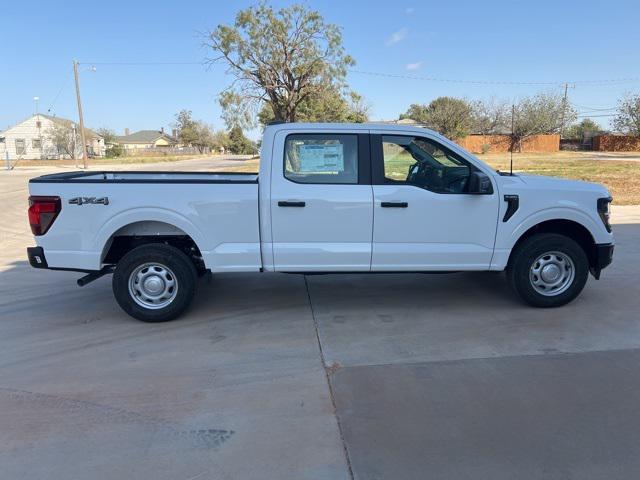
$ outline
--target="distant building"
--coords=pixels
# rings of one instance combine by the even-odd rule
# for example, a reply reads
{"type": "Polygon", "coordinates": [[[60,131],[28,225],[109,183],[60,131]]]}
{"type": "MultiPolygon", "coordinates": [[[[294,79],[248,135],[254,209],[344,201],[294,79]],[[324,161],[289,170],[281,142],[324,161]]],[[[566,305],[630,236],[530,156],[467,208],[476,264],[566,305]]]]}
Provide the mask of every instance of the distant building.
{"type": "Polygon", "coordinates": [[[159,130],[142,130],[129,134],[127,129],[125,129],[125,136],[117,136],[115,139],[115,143],[126,150],[140,149],[163,148],[174,147],[178,145],[178,140],[173,136],[166,134],[163,129],[159,130]]]}
{"type": "MultiPolygon", "coordinates": [[[[73,131],[80,139],[80,127],[71,120],[44,114],[36,114],[24,120],[0,133],[4,139],[0,144],[0,158],[4,159],[7,151],[10,159],[51,159],[70,158],[75,146],[75,158],[82,158],[82,148],[81,141],[70,142],[71,147],[64,148],[56,144],[51,137],[51,132],[54,127],[58,126],[69,130],[69,138],[73,140],[73,131]]],[[[93,156],[103,156],[105,149],[103,137],[91,130],[85,128],[88,155],[93,156]]]]}

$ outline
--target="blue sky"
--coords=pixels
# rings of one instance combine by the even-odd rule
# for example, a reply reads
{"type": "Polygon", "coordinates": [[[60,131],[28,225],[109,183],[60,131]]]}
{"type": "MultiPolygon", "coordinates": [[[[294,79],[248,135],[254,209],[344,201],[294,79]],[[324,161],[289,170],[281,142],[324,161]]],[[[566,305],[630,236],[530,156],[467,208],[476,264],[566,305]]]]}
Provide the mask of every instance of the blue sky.
{"type": "MultiPolygon", "coordinates": [[[[34,110],[33,96],[39,96],[39,111],[77,119],[72,73],[72,59],[85,63],[80,74],[86,125],[93,127],[107,126],[117,131],[170,127],[175,113],[184,108],[192,110],[195,117],[223,128],[216,96],[229,82],[222,65],[207,69],[199,65],[118,66],[96,64],[102,62],[199,62],[211,53],[202,48],[202,34],[221,23],[231,23],[238,10],[254,3],[247,1],[139,1],[79,2],[61,1],[5,2],[0,17],[1,74],[0,79],[0,130],[30,115],[34,110]],[[95,62],[96,71],[88,69],[95,62]]],[[[345,49],[357,60],[356,71],[462,80],[478,80],[512,82],[552,82],[640,78],[640,4],[637,0],[601,2],[565,0],[543,1],[368,1],[311,1],[301,2],[321,12],[327,20],[342,27],[345,49]]],[[[492,97],[510,101],[541,90],[562,91],[558,85],[467,84],[369,75],[351,72],[348,79],[351,87],[363,95],[371,106],[371,119],[394,119],[412,103],[425,103],[442,94],[483,100],[492,97]]],[[[601,84],[578,83],[568,91],[570,99],[586,115],[604,115],[612,112],[598,109],[613,107],[624,92],[640,92],[640,80],[601,84]]],[[[610,117],[596,117],[606,127],[610,117]]],[[[292,2],[271,2],[276,8],[292,2]]]]}

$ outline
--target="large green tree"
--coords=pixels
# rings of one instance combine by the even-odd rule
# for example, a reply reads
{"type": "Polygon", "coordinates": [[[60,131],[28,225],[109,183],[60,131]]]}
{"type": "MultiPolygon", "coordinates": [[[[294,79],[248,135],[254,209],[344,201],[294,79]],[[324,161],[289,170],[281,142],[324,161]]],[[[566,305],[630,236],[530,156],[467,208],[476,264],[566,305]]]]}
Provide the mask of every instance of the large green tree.
{"type": "Polygon", "coordinates": [[[72,160],[82,155],[82,142],[79,127],[74,126],[73,122],[61,120],[59,120],[52,123],[52,124],[45,132],[45,136],[55,147],[59,155],[68,155],[72,160]]]}
{"type": "MultiPolygon", "coordinates": [[[[303,122],[337,122],[362,123],[368,121],[368,107],[360,96],[354,92],[350,92],[346,97],[337,89],[331,86],[313,96],[309,97],[298,106],[297,115],[297,120],[303,122]]],[[[258,113],[258,121],[263,126],[276,119],[269,104],[265,102],[258,113]]]]}
{"type": "Polygon", "coordinates": [[[249,139],[245,137],[242,130],[239,126],[235,126],[229,131],[228,138],[228,148],[231,153],[238,154],[253,154],[257,152],[257,148],[249,139]]]}
{"type": "Polygon", "coordinates": [[[229,129],[235,126],[246,127],[247,112],[254,112],[262,107],[263,101],[272,110],[273,119],[293,122],[299,119],[302,112],[331,92],[348,101],[345,97],[347,67],[354,65],[354,60],[343,50],[341,30],[338,26],[326,22],[319,13],[302,5],[296,4],[276,11],[264,2],[241,11],[237,14],[233,25],[219,25],[208,36],[207,44],[215,54],[209,62],[222,62],[228,67],[227,72],[234,77],[233,83],[219,98],[224,109],[230,113],[226,119],[229,129]]]}
{"type": "Polygon", "coordinates": [[[510,131],[511,119],[511,105],[493,98],[488,100],[480,100],[476,101],[471,104],[472,112],[472,126],[471,133],[487,135],[500,134],[510,131]]]}
{"type": "Polygon", "coordinates": [[[516,104],[514,109],[513,132],[511,136],[511,148],[521,150],[522,142],[527,138],[534,135],[547,134],[557,134],[562,130],[563,126],[574,122],[576,118],[576,112],[571,106],[566,103],[561,95],[554,93],[540,93],[530,97],[524,97],[516,104]]]}
{"type": "Polygon", "coordinates": [[[103,137],[105,145],[112,144],[116,143],[116,138],[117,136],[115,132],[111,129],[107,127],[101,127],[96,130],[96,133],[103,137]]]}
{"type": "Polygon", "coordinates": [[[439,97],[427,104],[412,104],[406,112],[400,115],[400,119],[409,118],[425,125],[450,139],[457,139],[465,136],[470,133],[473,123],[473,117],[472,108],[467,100],[451,97],[439,97]]]}
{"type": "Polygon", "coordinates": [[[576,140],[583,140],[587,134],[593,135],[597,133],[601,130],[601,126],[590,118],[584,118],[581,122],[571,125],[565,130],[563,134],[564,138],[576,140]]]}
{"type": "Polygon", "coordinates": [[[616,129],[623,133],[640,137],[640,94],[628,94],[619,101],[618,112],[614,120],[614,125],[616,129]]]}
{"type": "Polygon", "coordinates": [[[178,130],[178,140],[183,144],[197,148],[200,153],[204,153],[210,148],[214,147],[214,136],[211,127],[201,120],[193,120],[191,110],[182,110],[174,116],[176,117],[175,125],[178,130]]]}

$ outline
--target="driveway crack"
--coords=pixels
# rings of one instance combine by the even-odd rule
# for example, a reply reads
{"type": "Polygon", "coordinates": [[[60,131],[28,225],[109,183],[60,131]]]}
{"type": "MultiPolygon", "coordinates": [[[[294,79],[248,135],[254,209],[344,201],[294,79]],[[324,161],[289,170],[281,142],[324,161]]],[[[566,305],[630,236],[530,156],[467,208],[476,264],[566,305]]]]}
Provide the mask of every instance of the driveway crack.
{"type": "Polygon", "coordinates": [[[323,370],[325,374],[326,381],[328,386],[329,394],[335,419],[337,424],[350,479],[355,479],[353,471],[350,457],[344,436],[342,425],[339,417],[337,411],[333,387],[329,375],[335,371],[335,365],[329,366],[326,365],[322,343],[319,331],[319,325],[315,313],[311,297],[310,290],[307,278],[307,275],[303,275],[308,299],[318,346],[319,354],[323,370]]]}

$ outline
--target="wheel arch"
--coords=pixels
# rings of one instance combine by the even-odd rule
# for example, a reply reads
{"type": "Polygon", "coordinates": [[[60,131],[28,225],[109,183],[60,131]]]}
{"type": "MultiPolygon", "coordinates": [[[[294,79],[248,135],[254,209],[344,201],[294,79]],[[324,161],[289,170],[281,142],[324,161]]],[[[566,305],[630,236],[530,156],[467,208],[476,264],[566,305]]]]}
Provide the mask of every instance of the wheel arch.
{"type": "Polygon", "coordinates": [[[97,238],[105,239],[100,241],[101,263],[115,264],[129,251],[139,246],[154,243],[164,243],[180,249],[192,259],[199,270],[204,269],[204,264],[201,245],[203,241],[197,231],[185,221],[171,221],[159,220],[157,215],[154,219],[136,220],[128,222],[123,220],[115,222],[110,222],[109,228],[98,234],[97,238]]]}
{"type": "Polygon", "coordinates": [[[527,239],[539,233],[554,233],[562,235],[572,239],[581,247],[587,256],[591,268],[595,263],[595,248],[596,242],[590,230],[583,224],[577,221],[563,218],[556,218],[542,221],[530,227],[520,235],[512,247],[507,264],[510,264],[514,255],[520,245],[527,239]]]}

